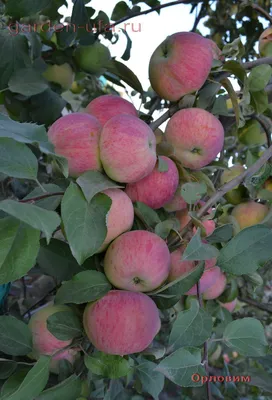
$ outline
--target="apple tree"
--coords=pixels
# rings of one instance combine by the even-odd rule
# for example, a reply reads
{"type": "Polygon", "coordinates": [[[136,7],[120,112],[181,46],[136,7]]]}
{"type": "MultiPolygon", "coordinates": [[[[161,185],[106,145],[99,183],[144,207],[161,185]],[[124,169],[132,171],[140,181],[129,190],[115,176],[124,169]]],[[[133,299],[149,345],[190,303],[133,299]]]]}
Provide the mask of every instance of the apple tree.
{"type": "Polygon", "coordinates": [[[272,145],[271,141],[272,95],[272,19],[270,0],[178,0],[166,3],[157,0],[113,2],[111,15],[93,7],[90,1],[73,0],[72,15],[64,18],[60,10],[67,0],[1,0],[0,67],[0,400],[183,399],[224,399],[265,400],[271,398],[272,340],[271,272],[272,248],[272,145]],[[146,68],[151,86],[144,89],[136,73],[126,66],[134,45],[122,23],[184,3],[195,18],[191,32],[174,32],[155,49],[146,68]],[[117,57],[112,57],[109,47],[125,37],[127,45],[117,57]],[[209,29],[209,36],[202,33],[204,27],[209,29]]]}

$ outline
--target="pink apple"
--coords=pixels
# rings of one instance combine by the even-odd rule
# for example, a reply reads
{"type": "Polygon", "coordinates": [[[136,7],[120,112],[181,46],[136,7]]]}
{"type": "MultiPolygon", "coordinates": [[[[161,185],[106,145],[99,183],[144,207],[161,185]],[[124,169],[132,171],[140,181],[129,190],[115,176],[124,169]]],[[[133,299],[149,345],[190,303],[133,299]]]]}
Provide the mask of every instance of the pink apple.
{"type": "Polygon", "coordinates": [[[233,312],[236,306],[237,302],[237,298],[236,297],[233,301],[226,303],[219,302],[219,303],[221,306],[222,307],[226,309],[231,313],[233,312]]]}
{"type": "Polygon", "coordinates": [[[169,212],[181,211],[182,210],[187,210],[187,204],[183,197],[181,195],[181,186],[183,185],[179,185],[175,194],[172,200],[168,202],[164,205],[164,209],[169,212]]]}
{"type": "MultiPolygon", "coordinates": [[[[212,234],[216,227],[216,225],[214,221],[212,220],[203,220],[205,221],[201,221],[206,233],[205,232],[204,236],[208,236],[212,234]]],[[[195,226],[193,229],[193,233],[195,234],[197,230],[197,229],[195,226]]]]}
{"type": "MultiPolygon", "coordinates": [[[[219,276],[218,276],[216,280],[215,278],[212,285],[204,291],[203,296],[204,299],[206,300],[210,300],[215,299],[221,295],[225,289],[227,281],[225,274],[220,270],[219,276]]],[[[214,267],[217,268],[219,267],[214,267]]]]}
{"type": "Polygon", "coordinates": [[[153,209],[157,209],[163,207],[168,201],[172,200],[175,194],[178,185],[179,179],[179,174],[175,163],[169,158],[161,155],[161,159],[168,165],[168,170],[164,172],[160,172],[158,168],[158,163],[150,174],[141,180],[135,183],[131,183],[127,185],[126,190],[127,194],[133,202],[139,201],[144,203],[153,209]]]}
{"type": "MultiPolygon", "coordinates": [[[[216,281],[219,279],[221,271],[219,267],[217,266],[213,266],[215,267],[205,269],[203,274],[200,279],[199,283],[199,287],[200,293],[203,293],[207,291],[214,283],[216,281]]],[[[196,295],[197,293],[197,285],[195,285],[185,294],[190,295],[196,295]]]]}
{"type": "Polygon", "coordinates": [[[165,133],[167,141],[174,147],[174,154],[184,167],[194,169],[199,169],[207,165],[213,161],[223,148],[224,140],[224,128],[218,119],[212,114],[203,109],[195,108],[187,108],[179,111],[171,117],[167,125],[165,133]]]}
{"type": "Polygon", "coordinates": [[[133,104],[119,96],[115,95],[103,95],[91,101],[86,108],[86,112],[92,115],[98,119],[102,126],[108,121],[112,118],[118,115],[124,114],[128,114],[137,117],[138,115],[137,111],[133,104]]]}
{"type": "Polygon", "coordinates": [[[121,355],[121,356],[140,352],[149,346],[160,329],[161,325],[158,309],[152,299],[145,294],[118,290],[108,292],[108,294],[99,300],[88,304],[84,312],[83,321],[86,333],[89,339],[95,347],[99,350],[109,354],[121,355]]]}
{"type": "Polygon", "coordinates": [[[154,133],[147,124],[138,118],[127,114],[123,114],[112,118],[104,126],[101,134],[100,143],[100,155],[103,166],[108,176],[114,180],[127,183],[136,182],[142,179],[151,173],[156,163],[156,139],[154,133]]]}
{"type": "Polygon", "coordinates": [[[98,120],[90,115],[82,113],[74,113],[62,117],[55,122],[50,128],[48,132],[48,137],[55,147],[55,152],[59,155],[63,156],[68,159],[69,174],[76,177],[88,170],[102,170],[102,166],[99,154],[99,139],[102,127],[98,120]]]}
{"type": "Polygon", "coordinates": [[[111,207],[107,215],[107,235],[102,246],[99,251],[100,252],[106,249],[110,242],[123,233],[130,230],[133,224],[134,218],[134,209],[132,203],[130,199],[125,192],[119,189],[108,189],[102,192],[111,198],[112,202],[111,207]]]}
{"type": "Polygon", "coordinates": [[[185,95],[200,89],[206,80],[209,74],[212,65],[213,57],[211,45],[208,40],[195,33],[189,32],[179,32],[167,37],[157,48],[152,55],[149,66],[149,75],[151,84],[153,88],[158,94],[162,98],[172,101],[176,101],[185,95]]]}
{"type": "MultiPolygon", "coordinates": [[[[65,311],[71,311],[70,307],[59,305],[60,306],[53,305],[49,305],[38,311],[32,316],[29,323],[29,327],[32,333],[33,345],[33,350],[30,356],[31,358],[38,359],[40,355],[52,355],[62,349],[66,347],[72,343],[72,340],[63,341],[56,338],[47,328],[47,319],[52,315],[58,312],[65,311]]],[[[59,367],[59,361],[63,359],[68,361],[73,364],[78,355],[79,350],[75,348],[69,348],[71,349],[66,349],[52,357],[50,368],[52,372],[58,373],[59,367]]]]}
{"type": "Polygon", "coordinates": [[[155,234],[148,231],[140,230],[136,230],[123,234],[113,241],[107,250],[104,261],[104,270],[107,277],[114,286],[120,289],[135,291],[148,292],[160,286],[167,279],[170,269],[170,253],[164,240],[155,234]]]}

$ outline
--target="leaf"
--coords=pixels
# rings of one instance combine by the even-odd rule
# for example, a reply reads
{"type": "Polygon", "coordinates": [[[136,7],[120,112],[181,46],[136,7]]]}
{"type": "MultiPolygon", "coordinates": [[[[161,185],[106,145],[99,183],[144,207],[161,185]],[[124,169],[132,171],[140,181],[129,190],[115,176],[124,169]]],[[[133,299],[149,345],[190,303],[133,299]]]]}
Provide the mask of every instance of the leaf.
{"type": "Polygon", "coordinates": [[[130,9],[126,3],[125,1],[121,1],[117,3],[114,8],[111,16],[111,20],[116,21],[124,17],[129,13],[130,9]]]}
{"type": "Polygon", "coordinates": [[[205,311],[199,307],[199,303],[196,299],[192,299],[190,305],[190,310],[181,311],[178,315],[176,320],[173,325],[169,340],[169,345],[175,349],[180,347],[189,346],[200,346],[211,336],[213,324],[212,317],[205,311]]]}
{"type": "Polygon", "coordinates": [[[221,250],[216,264],[224,271],[237,275],[249,274],[255,272],[261,264],[272,258],[272,248],[271,244],[272,238],[272,230],[263,225],[255,225],[250,227],[246,228],[241,231],[229,242],[221,250]]]}
{"type": "Polygon", "coordinates": [[[130,371],[131,367],[129,361],[122,357],[123,356],[106,354],[101,352],[97,352],[89,356],[85,354],[84,360],[86,367],[94,374],[101,376],[105,378],[116,379],[127,375],[130,371]]]}
{"type": "Polygon", "coordinates": [[[98,171],[88,171],[84,173],[83,173],[76,181],[81,188],[87,201],[90,202],[95,195],[107,189],[116,188],[122,188],[123,186],[118,185],[118,184],[110,179],[105,175],[98,171]]]}
{"type": "Polygon", "coordinates": [[[207,187],[205,183],[197,183],[189,182],[191,183],[186,183],[181,186],[181,195],[188,204],[194,204],[202,198],[207,192],[207,187]]]}
{"type": "Polygon", "coordinates": [[[267,355],[268,349],[268,345],[263,326],[259,320],[252,318],[243,318],[238,320],[233,321],[227,325],[223,335],[223,338],[226,344],[237,351],[242,355],[247,356],[258,357],[267,355]]]}
{"type": "Polygon", "coordinates": [[[221,81],[222,86],[225,88],[230,98],[232,103],[236,121],[237,129],[240,125],[240,120],[242,121],[243,118],[242,118],[238,101],[237,95],[232,85],[231,81],[227,78],[221,81]]]}
{"type": "Polygon", "coordinates": [[[11,217],[1,218],[0,222],[0,284],[4,284],[22,277],[35,265],[36,259],[39,249],[40,232],[37,230],[11,217]]]}
{"type": "Polygon", "coordinates": [[[96,271],[83,271],[74,276],[71,280],[63,283],[61,287],[58,291],[55,299],[56,303],[60,304],[71,303],[80,304],[96,300],[104,296],[111,288],[110,284],[103,273],[96,271]]]}
{"type": "Polygon", "coordinates": [[[20,368],[11,376],[8,379],[4,384],[1,389],[1,400],[6,399],[8,399],[8,396],[15,392],[19,387],[29,371],[30,371],[30,368],[25,366],[20,368]]]}
{"type": "Polygon", "coordinates": [[[251,71],[249,77],[249,90],[252,92],[257,92],[261,90],[265,89],[270,80],[272,72],[272,69],[270,65],[265,64],[254,67],[251,71]]]}
{"type": "Polygon", "coordinates": [[[72,311],[60,311],[50,316],[47,320],[47,328],[57,339],[65,341],[78,337],[82,336],[82,332],[83,328],[81,322],[76,314],[72,311]]]}
{"type": "Polygon", "coordinates": [[[97,252],[101,246],[107,234],[106,218],[112,202],[110,198],[104,194],[97,194],[90,203],[86,201],[82,192],[78,186],[71,182],[63,197],[61,206],[62,212],[62,217],[65,231],[72,253],[81,266],[85,260],[97,252]]]}
{"type": "Polygon", "coordinates": [[[146,224],[152,228],[155,228],[156,225],[161,222],[161,221],[157,213],[152,209],[143,203],[141,202],[135,202],[134,207],[136,216],[139,216],[146,224]]]}
{"type": "Polygon", "coordinates": [[[18,93],[26,96],[30,96],[35,95],[44,91],[48,88],[48,84],[38,71],[32,68],[22,68],[14,72],[9,81],[8,85],[11,92],[18,93]]]}
{"type": "Polygon", "coordinates": [[[8,0],[6,6],[6,14],[14,17],[17,18],[34,15],[40,12],[51,5],[52,0],[8,0]]]}
{"type": "Polygon", "coordinates": [[[250,369],[247,373],[251,378],[249,382],[248,381],[249,385],[258,387],[266,392],[272,393],[272,379],[271,373],[269,373],[263,370],[258,369],[250,369]]]}
{"type": "Polygon", "coordinates": [[[40,394],[46,385],[49,377],[49,368],[51,357],[41,356],[37,362],[34,367],[30,370],[21,384],[15,392],[8,396],[4,396],[2,400],[20,400],[24,399],[33,400],[40,394]]]}
{"type": "Polygon", "coordinates": [[[157,400],[159,399],[159,395],[162,391],[164,387],[164,375],[159,372],[155,370],[157,366],[154,362],[148,361],[143,358],[138,358],[139,365],[137,365],[135,370],[136,374],[139,378],[142,385],[142,389],[145,393],[149,393],[153,398],[157,400]]]}
{"type": "Polygon", "coordinates": [[[65,107],[67,103],[62,96],[55,92],[50,88],[43,92],[33,96],[29,99],[28,110],[31,120],[39,124],[43,124],[48,126],[54,123],[57,119],[61,117],[62,111],[65,107]]]}
{"type": "Polygon", "coordinates": [[[258,114],[260,114],[265,113],[263,112],[267,110],[269,104],[268,100],[268,96],[267,92],[264,91],[266,90],[259,90],[261,91],[253,92],[251,94],[251,105],[255,110],[258,114]]]}
{"type": "Polygon", "coordinates": [[[0,210],[1,210],[7,213],[31,226],[35,229],[42,231],[45,234],[48,244],[55,229],[59,226],[61,221],[57,213],[53,211],[49,211],[36,206],[31,204],[23,203],[18,202],[13,200],[5,200],[0,202],[0,210]]]}
{"type": "Polygon", "coordinates": [[[128,61],[130,58],[132,43],[132,41],[128,34],[126,30],[121,28],[121,29],[123,33],[126,37],[127,41],[127,43],[125,51],[122,56],[121,58],[125,61],[128,61]]]}
{"type": "Polygon", "coordinates": [[[44,273],[48,274],[54,277],[60,281],[68,280],[72,278],[75,274],[83,271],[76,261],[71,252],[69,245],[63,241],[59,240],[53,238],[48,245],[43,238],[40,242],[40,250],[38,255],[37,262],[44,273]]]}
{"type": "Polygon", "coordinates": [[[208,236],[204,239],[206,240],[211,244],[225,242],[229,241],[232,238],[233,234],[233,225],[231,224],[226,224],[216,228],[211,235],[208,236]]]}
{"type": "Polygon", "coordinates": [[[201,350],[197,348],[189,347],[184,347],[176,351],[162,361],[160,363],[156,369],[158,371],[165,375],[169,380],[178,385],[184,387],[196,387],[202,385],[201,378],[199,382],[194,382],[192,378],[195,373],[201,376],[199,377],[206,375],[205,369],[201,363],[201,350]]]}
{"type": "Polygon", "coordinates": [[[77,32],[76,37],[80,40],[80,44],[85,45],[90,45],[94,43],[96,39],[91,27],[90,20],[84,0],[74,0],[73,3],[74,3],[73,10],[71,18],[71,23],[75,26],[79,28],[79,27],[83,27],[83,29],[77,29],[76,32],[77,32]]]}
{"type": "Polygon", "coordinates": [[[58,400],[62,399],[69,400],[74,400],[80,397],[81,392],[82,388],[82,383],[79,377],[75,375],[71,375],[71,376],[58,384],[57,385],[50,388],[41,393],[36,399],[37,400],[58,400]]]}
{"type": "Polygon", "coordinates": [[[201,230],[198,228],[196,233],[191,240],[185,250],[182,257],[182,260],[185,261],[192,260],[190,261],[199,260],[207,260],[216,257],[218,257],[219,253],[219,251],[216,247],[212,246],[209,244],[204,243],[201,238],[201,230]]]}
{"type": "Polygon", "coordinates": [[[0,350],[5,353],[15,356],[23,355],[27,355],[32,349],[32,336],[31,332],[26,324],[18,319],[14,317],[10,316],[0,316],[0,350]]]}
{"type": "Polygon", "coordinates": [[[127,66],[120,62],[115,60],[111,60],[113,61],[107,66],[107,71],[112,73],[118,77],[135,90],[140,93],[143,93],[143,89],[141,84],[138,78],[137,77],[127,66]]]}
{"type": "MultiPolygon", "coordinates": [[[[109,388],[108,389],[105,394],[104,399],[105,400],[130,400],[126,398],[123,399],[122,392],[124,391],[124,387],[120,380],[110,380],[109,388]]],[[[93,396],[93,393],[92,394],[93,396]]]]}
{"type": "Polygon", "coordinates": [[[199,97],[197,101],[197,107],[201,108],[206,109],[210,106],[211,106],[214,101],[216,97],[216,95],[220,89],[221,85],[217,82],[213,82],[208,84],[207,84],[201,89],[199,93],[199,97]]]}
{"type": "MultiPolygon", "coordinates": [[[[12,27],[10,25],[9,29],[2,29],[0,32],[0,90],[5,89],[8,85],[10,78],[16,70],[25,67],[30,66],[31,62],[28,52],[28,43],[26,38],[22,35],[13,35],[10,30],[12,27]]],[[[13,4],[15,4],[14,10],[18,9],[17,8],[18,0],[12,0],[13,4]]],[[[10,0],[9,0],[8,4],[10,7],[10,0]]],[[[33,0],[28,0],[31,2],[33,0]]]]}
{"type": "Polygon", "coordinates": [[[12,360],[2,359],[0,359],[0,378],[1,380],[8,379],[15,371],[17,367],[17,362],[12,360]]]}
{"type": "Polygon", "coordinates": [[[160,156],[158,156],[158,171],[161,172],[167,172],[169,168],[168,165],[168,163],[160,156]]]}
{"type": "Polygon", "coordinates": [[[37,176],[38,168],[38,163],[36,158],[30,149],[24,144],[15,142],[14,140],[6,138],[0,138],[0,172],[4,173],[9,176],[19,178],[27,179],[36,180],[37,176]]]}
{"type": "MultiPolygon", "coordinates": [[[[35,205],[42,208],[46,209],[50,211],[54,211],[59,205],[61,201],[62,197],[62,195],[58,195],[54,196],[35,201],[35,205]]],[[[43,189],[45,189],[47,193],[54,193],[61,192],[62,190],[58,185],[52,184],[48,183],[50,184],[43,184],[43,189]]],[[[37,187],[27,195],[24,199],[25,200],[37,197],[46,194],[40,187],[37,187]]]]}
{"type": "Polygon", "coordinates": [[[165,220],[157,224],[155,228],[155,233],[163,239],[165,240],[168,236],[170,234],[171,230],[178,230],[178,224],[179,224],[178,220],[174,219],[167,219],[169,220],[165,220]]]}

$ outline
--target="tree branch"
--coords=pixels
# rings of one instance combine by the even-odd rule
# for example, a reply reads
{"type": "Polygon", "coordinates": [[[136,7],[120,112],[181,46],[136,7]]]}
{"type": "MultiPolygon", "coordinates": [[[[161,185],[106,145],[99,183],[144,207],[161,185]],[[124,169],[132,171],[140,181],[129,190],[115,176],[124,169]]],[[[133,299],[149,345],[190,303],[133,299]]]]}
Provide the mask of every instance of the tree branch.
{"type": "Polygon", "coordinates": [[[32,198],[20,200],[19,202],[24,203],[30,203],[34,202],[47,198],[54,196],[63,196],[64,194],[64,192],[57,192],[53,193],[49,193],[39,196],[32,198]]]}
{"type": "Polygon", "coordinates": [[[176,104],[172,106],[163,114],[155,121],[150,124],[150,128],[154,131],[163,123],[168,120],[171,116],[181,109],[178,104],[176,104]]]}
{"type": "Polygon", "coordinates": [[[269,20],[272,25],[272,16],[265,10],[260,6],[258,4],[254,3],[253,3],[249,5],[251,6],[251,7],[261,14],[268,20],[269,20]]]}
{"type": "Polygon", "coordinates": [[[266,304],[260,303],[254,300],[253,299],[240,297],[238,295],[238,300],[242,302],[246,303],[262,310],[267,312],[272,313],[272,306],[268,304],[266,304]]]}
{"type": "Polygon", "coordinates": [[[271,65],[272,63],[272,57],[264,57],[248,62],[242,63],[242,66],[246,69],[251,69],[255,67],[263,64],[267,64],[271,65]]]}

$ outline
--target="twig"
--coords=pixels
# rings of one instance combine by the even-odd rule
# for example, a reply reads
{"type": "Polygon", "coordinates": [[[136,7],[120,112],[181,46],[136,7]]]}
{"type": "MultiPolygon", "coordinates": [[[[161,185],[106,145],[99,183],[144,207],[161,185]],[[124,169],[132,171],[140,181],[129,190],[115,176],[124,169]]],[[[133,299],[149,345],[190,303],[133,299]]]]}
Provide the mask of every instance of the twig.
{"type": "Polygon", "coordinates": [[[47,198],[54,196],[63,196],[64,194],[64,192],[56,192],[54,193],[49,193],[39,196],[32,198],[20,200],[19,202],[24,203],[34,202],[47,198]]]}
{"type": "Polygon", "coordinates": [[[248,62],[242,63],[242,66],[246,69],[251,69],[255,67],[260,65],[267,64],[271,65],[272,63],[272,57],[264,57],[248,62]]]}
{"type": "Polygon", "coordinates": [[[31,308],[28,308],[22,316],[24,317],[28,314],[46,299],[48,296],[56,291],[57,287],[55,287],[51,290],[37,302],[30,307],[31,308]]]}
{"type": "Polygon", "coordinates": [[[238,295],[238,300],[242,302],[246,303],[262,310],[267,312],[272,313],[272,306],[268,304],[266,304],[260,303],[254,300],[253,299],[240,297],[238,295]]]}
{"type": "Polygon", "coordinates": [[[149,116],[151,117],[157,108],[160,104],[161,103],[161,99],[159,97],[155,97],[153,100],[153,102],[149,110],[148,115],[149,116]]]}
{"type": "MultiPolygon", "coordinates": [[[[203,356],[202,363],[205,369],[207,377],[208,376],[209,376],[208,354],[208,344],[206,340],[204,343],[204,352],[203,356]]],[[[203,308],[203,301],[202,296],[200,292],[200,287],[199,280],[196,285],[197,285],[197,297],[199,304],[200,308],[203,308]]],[[[206,382],[207,394],[207,399],[210,400],[212,399],[210,383],[209,380],[206,382]]]]}
{"type": "Polygon", "coordinates": [[[178,104],[174,104],[176,105],[171,106],[168,110],[155,121],[150,124],[150,128],[154,131],[163,123],[168,120],[171,116],[181,109],[178,104]]]}
{"type": "Polygon", "coordinates": [[[249,5],[251,6],[251,7],[261,14],[268,20],[269,20],[272,25],[272,16],[265,10],[260,6],[258,4],[254,3],[253,3],[249,5]]]}
{"type": "Polygon", "coordinates": [[[206,10],[206,3],[203,3],[201,6],[201,8],[198,14],[195,19],[193,27],[191,31],[194,32],[195,32],[199,23],[203,16],[205,16],[204,10],[205,12],[206,10]]]}

